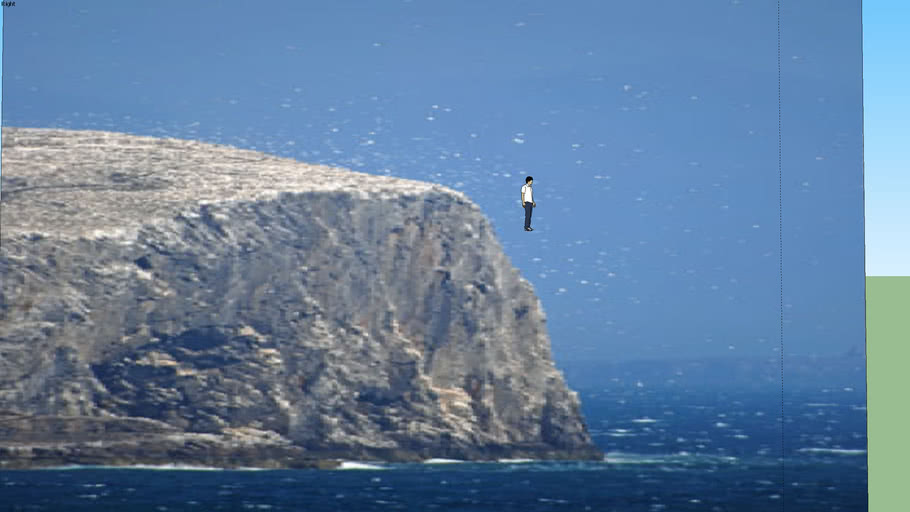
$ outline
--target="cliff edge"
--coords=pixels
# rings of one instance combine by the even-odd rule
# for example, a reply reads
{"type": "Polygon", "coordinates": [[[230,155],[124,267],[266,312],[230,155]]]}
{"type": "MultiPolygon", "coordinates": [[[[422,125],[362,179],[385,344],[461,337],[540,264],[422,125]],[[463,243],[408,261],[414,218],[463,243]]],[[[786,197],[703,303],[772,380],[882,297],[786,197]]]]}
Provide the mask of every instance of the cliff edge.
{"type": "Polygon", "coordinates": [[[220,466],[323,467],[338,459],[413,461],[434,457],[479,460],[506,458],[602,459],[583,422],[578,398],[554,366],[540,301],[507,259],[480,209],[459,192],[429,183],[370,175],[205,143],[91,131],[3,128],[0,254],[0,468],[69,464],[199,463],[220,466]]]}

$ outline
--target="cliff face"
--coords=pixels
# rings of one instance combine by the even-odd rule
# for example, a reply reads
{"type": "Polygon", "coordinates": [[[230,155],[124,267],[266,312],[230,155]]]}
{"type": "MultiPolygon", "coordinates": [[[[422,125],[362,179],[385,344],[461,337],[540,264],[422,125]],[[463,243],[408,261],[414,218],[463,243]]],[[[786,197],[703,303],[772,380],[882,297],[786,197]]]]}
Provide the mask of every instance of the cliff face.
{"type": "Polygon", "coordinates": [[[600,459],[580,415],[579,401],[552,362],[543,312],[530,284],[510,265],[480,209],[459,192],[431,184],[362,174],[202,143],[99,132],[3,128],[0,275],[0,432],[0,462],[8,467],[79,461],[200,462],[222,465],[295,466],[317,458],[412,460],[433,457],[492,459],[503,457],[600,459]]]}

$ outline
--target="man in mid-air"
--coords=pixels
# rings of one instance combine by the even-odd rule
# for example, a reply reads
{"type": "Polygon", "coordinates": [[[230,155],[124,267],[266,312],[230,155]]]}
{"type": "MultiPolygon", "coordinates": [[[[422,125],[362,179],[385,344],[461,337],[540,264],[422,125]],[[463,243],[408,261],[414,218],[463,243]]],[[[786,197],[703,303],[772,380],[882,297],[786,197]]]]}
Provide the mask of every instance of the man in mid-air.
{"type": "Polygon", "coordinates": [[[531,176],[526,176],[525,185],[521,187],[521,203],[525,211],[525,222],[524,227],[525,231],[534,231],[531,227],[531,220],[533,208],[537,206],[533,199],[533,193],[532,189],[533,179],[531,176]]]}

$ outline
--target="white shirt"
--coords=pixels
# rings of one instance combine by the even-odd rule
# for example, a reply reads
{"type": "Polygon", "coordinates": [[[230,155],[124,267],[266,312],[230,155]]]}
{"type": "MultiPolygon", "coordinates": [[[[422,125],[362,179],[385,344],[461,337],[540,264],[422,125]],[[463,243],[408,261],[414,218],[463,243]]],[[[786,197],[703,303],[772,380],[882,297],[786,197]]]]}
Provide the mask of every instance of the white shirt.
{"type": "Polygon", "coordinates": [[[525,202],[533,202],[532,186],[531,186],[527,184],[523,186],[522,185],[521,191],[523,195],[525,202]]]}

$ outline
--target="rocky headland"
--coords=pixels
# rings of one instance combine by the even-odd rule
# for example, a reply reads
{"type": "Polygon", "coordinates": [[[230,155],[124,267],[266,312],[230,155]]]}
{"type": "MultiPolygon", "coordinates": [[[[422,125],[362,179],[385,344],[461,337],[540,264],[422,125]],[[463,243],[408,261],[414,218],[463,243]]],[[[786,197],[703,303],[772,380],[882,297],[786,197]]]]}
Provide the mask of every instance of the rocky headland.
{"type": "Polygon", "coordinates": [[[417,461],[430,458],[493,460],[504,458],[601,460],[581,416],[579,399],[553,364],[543,309],[531,286],[510,264],[484,215],[463,193],[433,184],[352,172],[224,146],[104,132],[3,128],[0,230],[0,469],[76,464],[196,464],[223,467],[335,467],[339,460],[417,461]]]}

